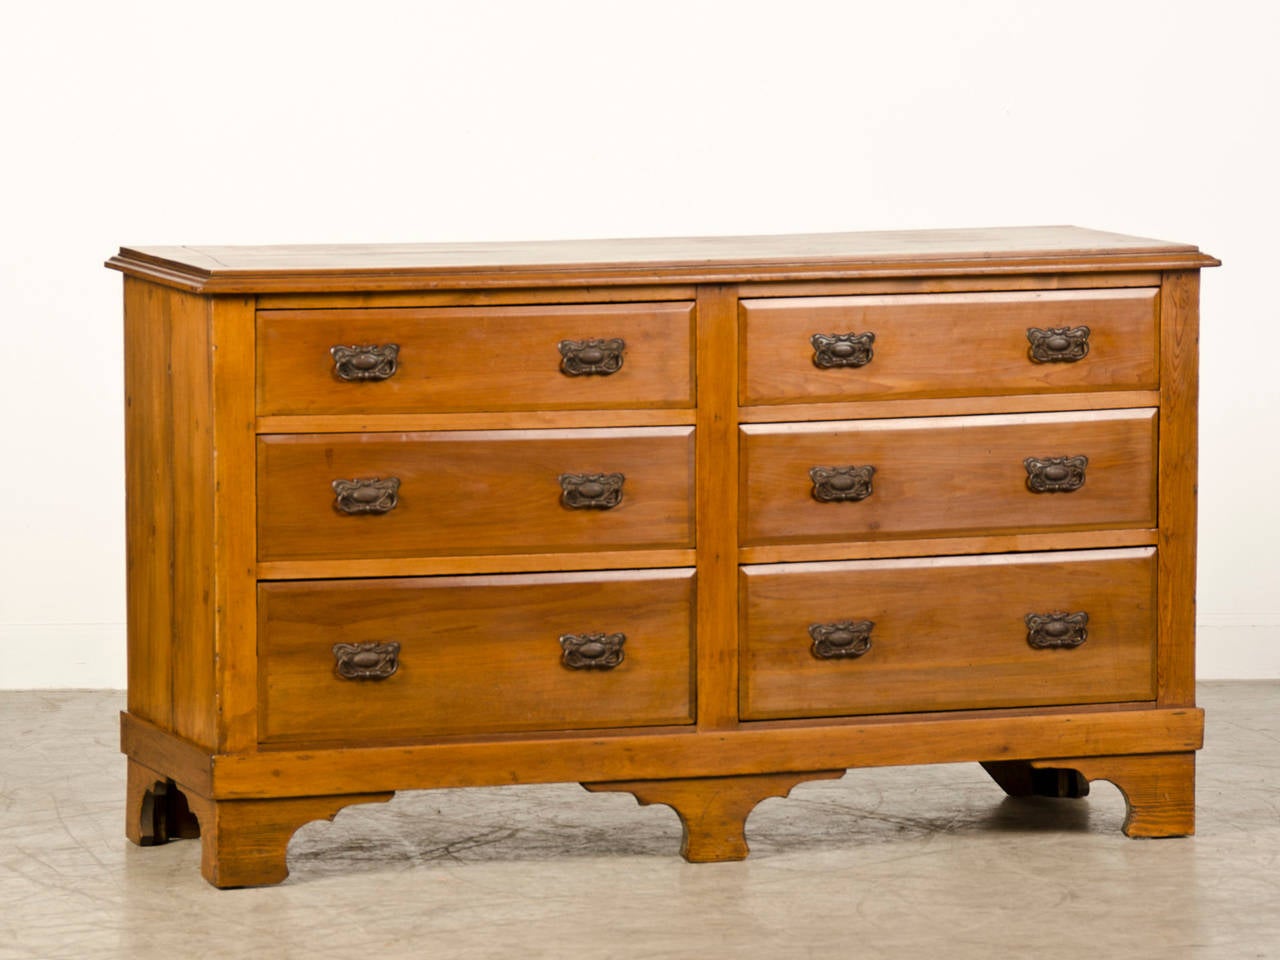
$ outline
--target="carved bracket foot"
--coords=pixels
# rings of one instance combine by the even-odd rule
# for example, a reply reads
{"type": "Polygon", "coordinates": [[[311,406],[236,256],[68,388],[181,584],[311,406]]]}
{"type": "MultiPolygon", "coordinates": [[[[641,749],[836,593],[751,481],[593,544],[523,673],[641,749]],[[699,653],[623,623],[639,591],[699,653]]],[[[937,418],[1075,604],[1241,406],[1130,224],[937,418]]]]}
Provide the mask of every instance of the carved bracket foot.
{"type": "Polygon", "coordinates": [[[127,787],[125,832],[128,839],[139,846],[161,845],[175,839],[193,839],[200,836],[199,823],[189,808],[187,796],[173,781],[130,758],[127,769],[127,787]]]}
{"type": "Polygon", "coordinates": [[[288,842],[295,831],[310,821],[334,818],[344,807],[355,804],[388,801],[394,793],[365,794],[260,800],[212,800],[194,795],[190,797],[191,805],[202,826],[202,874],[209,883],[221,888],[270,885],[283,881],[288,875],[286,856],[288,842]]]}
{"type": "Polygon", "coordinates": [[[844,775],[844,770],[813,771],[705,778],[594,783],[582,783],[583,788],[593,792],[615,791],[632,793],[641,805],[664,804],[674,808],[683,826],[682,856],[689,862],[710,862],[742,860],[750,853],[745,837],[745,822],[754,807],[762,800],[771,797],[786,797],[798,783],[810,780],[836,779],[844,775]]]}
{"type": "Polygon", "coordinates": [[[984,769],[1012,796],[1084,796],[1090,780],[1108,780],[1120,790],[1126,801],[1127,815],[1122,830],[1129,837],[1163,837],[1186,836],[1194,833],[1195,752],[1181,753],[1004,761],[983,764],[984,769]],[[1083,783],[1084,793],[1077,792],[1083,783]]]}

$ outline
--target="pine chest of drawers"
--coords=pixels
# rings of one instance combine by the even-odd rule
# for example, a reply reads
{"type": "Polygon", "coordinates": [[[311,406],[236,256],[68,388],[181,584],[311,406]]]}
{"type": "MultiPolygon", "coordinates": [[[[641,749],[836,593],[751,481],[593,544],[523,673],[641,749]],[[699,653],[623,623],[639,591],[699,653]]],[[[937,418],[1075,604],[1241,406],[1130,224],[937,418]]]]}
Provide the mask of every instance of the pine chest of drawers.
{"type": "Polygon", "coordinates": [[[345,247],[125,248],[108,265],[125,272],[129,695],[121,736],[128,763],[127,836],[142,844],[201,835],[204,876],[221,887],[283,880],[287,839],[300,824],[412,788],[568,781],[673,806],[685,826],[684,855],[695,862],[745,857],[744,820],[758,800],[860,766],[976,761],[1011,795],[1083,796],[1091,779],[1110,779],[1127,796],[1129,835],[1176,836],[1193,832],[1194,758],[1204,728],[1193,690],[1198,271],[1217,262],[1192,247],[1070,227],[708,239],[345,247]]]}

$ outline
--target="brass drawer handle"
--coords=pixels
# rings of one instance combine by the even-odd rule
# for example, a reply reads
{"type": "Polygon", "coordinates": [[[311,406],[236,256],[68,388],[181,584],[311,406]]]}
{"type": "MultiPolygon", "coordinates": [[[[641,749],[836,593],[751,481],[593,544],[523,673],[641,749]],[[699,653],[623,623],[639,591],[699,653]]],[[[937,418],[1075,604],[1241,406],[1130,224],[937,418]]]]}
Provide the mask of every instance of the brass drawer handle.
{"type": "Polygon", "coordinates": [[[1088,613],[1083,611],[1072,613],[1057,611],[1043,614],[1029,613],[1023,618],[1028,629],[1027,641],[1030,646],[1037,649],[1067,649],[1079,647],[1087,640],[1088,634],[1087,626],[1089,619],[1088,613]]]}
{"type": "Polygon", "coordinates": [[[349,382],[360,381],[377,381],[389,379],[397,371],[398,344],[391,343],[383,345],[334,345],[329,350],[334,362],[334,374],[338,379],[349,382]]]}
{"type": "Polygon", "coordinates": [[[1084,358],[1089,352],[1089,338],[1091,331],[1089,327],[1083,325],[1072,328],[1065,327],[1044,329],[1033,327],[1026,330],[1027,339],[1029,343],[1028,354],[1031,361],[1037,363],[1051,363],[1076,362],[1084,358]]]}
{"type": "Polygon", "coordinates": [[[559,642],[562,649],[561,660],[562,665],[570,669],[579,670],[609,670],[618,666],[624,659],[623,647],[626,638],[624,633],[586,633],[579,635],[567,634],[559,636],[559,642]]]}
{"type": "Polygon", "coordinates": [[[812,484],[812,497],[820,502],[861,501],[872,495],[872,479],[876,471],[873,465],[851,466],[816,466],[810,469],[809,474],[812,484]]]}
{"type": "Polygon", "coordinates": [[[810,625],[808,631],[812,640],[811,649],[812,655],[818,659],[850,659],[862,657],[872,648],[871,633],[875,625],[873,621],[868,620],[854,621],[845,620],[832,623],[810,625]]]}
{"type": "Polygon", "coordinates": [[[873,358],[873,345],[876,335],[872,332],[861,333],[833,334],[827,335],[815,334],[809,339],[814,351],[812,361],[817,368],[824,369],[866,366],[873,358]]]}
{"type": "Polygon", "coordinates": [[[563,340],[559,342],[558,348],[562,357],[560,371],[567,376],[609,376],[619,371],[623,365],[625,341],[619,337],[609,339],[563,340]]]}
{"type": "Polygon", "coordinates": [[[1023,462],[1028,475],[1026,481],[1028,489],[1035,493],[1071,492],[1079,489],[1085,484],[1085,471],[1088,464],[1088,457],[1083,455],[1042,458],[1028,457],[1023,462]]]}
{"type": "Polygon", "coordinates": [[[622,500],[625,477],[623,473],[609,473],[607,474],[560,474],[558,479],[562,489],[561,504],[568,509],[588,509],[607,510],[616,507],[622,500]]]}
{"type": "Polygon", "coordinates": [[[332,487],[336,495],[334,505],[336,510],[349,515],[368,514],[386,514],[398,506],[398,491],[401,481],[398,477],[375,478],[336,479],[332,481],[332,487]]]}
{"type": "Polygon", "coordinates": [[[338,677],[347,680],[385,680],[397,672],[400,643],[393,641],[388,642],[340,643],[333,645],[332,650],[335,660],[335,671],[338,677]]]}

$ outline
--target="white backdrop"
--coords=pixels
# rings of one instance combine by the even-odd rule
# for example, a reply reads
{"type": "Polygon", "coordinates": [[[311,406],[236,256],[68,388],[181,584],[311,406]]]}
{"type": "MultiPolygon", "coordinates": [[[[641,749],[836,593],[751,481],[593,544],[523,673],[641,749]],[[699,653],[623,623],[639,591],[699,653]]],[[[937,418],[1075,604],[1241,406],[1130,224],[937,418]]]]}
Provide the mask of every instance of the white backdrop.
{"type": "Polygon", "coordinates": [[[959,0],[875,2],[550,2],[321,2],[42,2],[10,5],[0,25],[0,200],[0,401],[6,414],[0,464],[0,687],[124,685],[123,485],[120,278],[99,265],[121,243],[429,241],[779,232],[1067,222],[1197,244],[1226,262],[1204,276],[1200,607],[1202,677],[1280,677],[1278,414],[1274,224],[1279,220],[1277,6],[1252,2],[959,0]]]}

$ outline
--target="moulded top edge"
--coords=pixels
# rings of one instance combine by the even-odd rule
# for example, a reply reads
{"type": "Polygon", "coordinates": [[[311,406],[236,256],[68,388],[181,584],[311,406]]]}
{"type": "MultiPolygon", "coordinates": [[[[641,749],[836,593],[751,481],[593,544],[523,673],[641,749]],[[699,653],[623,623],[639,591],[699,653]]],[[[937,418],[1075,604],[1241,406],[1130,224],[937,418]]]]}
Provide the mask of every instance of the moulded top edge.
{"type": "Polygon", "coordinates": [[[204,293],[321,292],[356,289],[381,290],[679,282],[743,282],[765,279],[812,279],[905,274],[1006,273],[1052,270],[1192,269],[1218,265],[1218,261],[1190,245],[1067,226],[1051,226],[723,237],[566,240],[503,243],[124,247],[106,266],[156,282],[204,293]]]}

